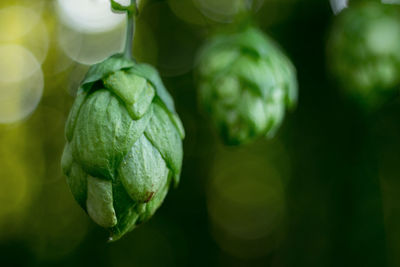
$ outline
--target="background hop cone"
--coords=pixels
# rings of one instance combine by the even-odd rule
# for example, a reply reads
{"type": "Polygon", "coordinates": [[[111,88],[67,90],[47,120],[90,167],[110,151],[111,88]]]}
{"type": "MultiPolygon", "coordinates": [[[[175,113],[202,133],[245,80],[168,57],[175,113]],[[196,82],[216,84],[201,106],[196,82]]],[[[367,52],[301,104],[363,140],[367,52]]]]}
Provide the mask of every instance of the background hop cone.
{"type": "Polygon", "coordinates": [[[295,68],[290,61],[271,40],[260,31],[249,26],[245,31],[235,34],[219,35],[210,40],[201,51],[198,58],[198,72],[199,98],[200,104],[211,117],[223,138],[227,144],[241,144],[252,140],[261,135],[273,135],[283,120],[286,106],[294,106],[297,101],[297,92],[298,88],[295,68]]]}
{"type": "Polygon", "coordinates": [[[178,185],[183,155],[182,144],[184,132],[180,119],[175,113],[173,101],[163,85],[156,70],[148,65],[135,63],[120,56],[116,55],[92,67],[89,71],[80,88],[66,124],[66,135],[67,141],[62,160],[62,168],[67,177],[67,181],[76,200],[94,221],[101,226],[111,230],[111,240],[116,240],[139,224],[150,218],[163,201],[167,193],[171,180],[178,185]]]}
{"type": "Polygon", "coordinates": [[[356,100],[367,106],[376,106],[390,97],[397,91],[400,84],[400,10],[398,6],[394,5],[386,5],[378,2],[368,1],[358,1],[342,12],[336,19],[331,32],[328,44],[328,56],[330,60],[331,71],[337,79],[342,87],[346,89],[356,100]]]}

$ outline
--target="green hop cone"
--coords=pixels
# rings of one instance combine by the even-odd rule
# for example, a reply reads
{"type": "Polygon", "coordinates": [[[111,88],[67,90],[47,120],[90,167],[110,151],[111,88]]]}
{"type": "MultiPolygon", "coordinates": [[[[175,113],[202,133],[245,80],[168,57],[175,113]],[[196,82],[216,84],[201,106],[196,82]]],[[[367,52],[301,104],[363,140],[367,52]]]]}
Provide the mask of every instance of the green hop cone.
{"type": "Polygon", "coordinates": [[[263,135],[272,136],[279,127],[283,120],[286,107],[293,107],[297,101],[297,92],[298,88],[295,68],[290,61],[282,52],[275,43],[260,31],[249,26],[246,30],[233,34],[219,35],[210,40],[199,53],[197,71],[199,99],[200,105],[211,118],[223,139],[227,144],[234,145],[245,143],[263,135]]]}
{"type": "Polygon", "coordinates": [[[94,221],[101,226],[111,230],[110,240],[116,240],[139,224],[148,220],[162,203],[168,191],[171,181],[177,186],[179,180],[183,156],[182,143],[184,132],[181,122],[174,109],[174,102],[163,85],[157,71],[149,65],[136,63],[119,55],[115,55],[91,68],[78,91],[76,98],[66,124],[66,137],[67,141],[62,158],[62,169],[67,177],[67,181],[75,199],[94,221]]]}
{"type": "Polygon", "coordinates": [[[391,98],[396,94],[400,84],[400,8],[395,5],[387,5],[383,4],[378,1],[354,1],[352,5],[339,14],[334,23],[332,29],[328,43],[328,55],[331,71],[341,87],[346,90],[347,93],[364,107],[377,107],[391,98]]]}

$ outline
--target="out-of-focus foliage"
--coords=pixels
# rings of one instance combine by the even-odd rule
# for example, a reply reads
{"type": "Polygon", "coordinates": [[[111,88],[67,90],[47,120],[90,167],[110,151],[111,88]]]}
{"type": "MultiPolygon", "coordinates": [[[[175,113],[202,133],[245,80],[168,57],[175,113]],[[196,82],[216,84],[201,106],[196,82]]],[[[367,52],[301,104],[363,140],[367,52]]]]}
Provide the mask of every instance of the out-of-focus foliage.
{"type": "Polygon", "coordinates": [[[359,1],[352,4],[335,18],[329,42],[328,53],[332,70],[333,73],[347,93],[353,97],[359,102],[367,106],[372,107],[379,105],[391,98],[398,92],[400,85],[400,7],[393,5],[387,5],[374,1],[359,1]]]}
{"type": "MultiPolygon", "coordinates": [[[[208,122],[198,111],[193,71],[195,55],[214,28],[229,25],[232,7],[227,7],[228,14],[222,13],[229,1],[173,0],[150,0],[140,13],[133,52],[139,61],[155,65],[160,71],[163,81],[172,94],[186,130],[182,175],[179,188],[170,191],[162,206],[151,220],[117,242],[107,243],[107,233],[89,219],[73,198],[59,164],[65,143],[64,126],[78,87],[89,67],[87,62],[100,61],[112,54],[123,42],[124,22],[97,33],[85,32],[66,23],[60,18],[58,0],[1,0],[0,21],[0,51],[12,51],[0,61],[0,117],[9,119],[0,124],[0,266],[251,266],[365,266],[369,267],[400,266],[400,186],[399,182],[400,138],[400,101],[396,98],[367,116],[342,94],[340,85],[331,78],[326,66],[331,64],[326,55],[326,43],[332,24],[336,19],[327,0],[276,0],[254,1],[254,19],[262,31],[278,42],[297,68],[301,94],[296,112],[286,114],[285,122],[272,140],[263,139],[241,148],[222,146],[208,122]],[[30,94],[32,88],[41,88],[42,94],[30,94]],[[8,62],[12,56],[21,60],[16,62],[8,62]],[[43,86],[38,78],[41,72],[43,76],[43,86]],[[1,80],[13,77],[13,82],[1,80]]],[[[108,5],[108,0],[79,0],[86,3],[108,5]]],[[[75,1],[64,1],[77,11],[70,14],[81,14],[75,1]]],[[[90,20],[99,15],[91,12],[79,19],[90,20]]]]}
{"type": "Polygon", "coordinates": [[[280,50],[273,41],[255,28],[248,26],[243,30],[229,34],[221,34],[208,41],[198,56],[198,84],[200,106],[206,111],[226,143],[231,144],[239,144],[246,143],[263,135],[272,136],[280,126],[284,117],[286,106],[293,107],[297,100],[297,83],[296,70],[290,61],[280,50]]]}

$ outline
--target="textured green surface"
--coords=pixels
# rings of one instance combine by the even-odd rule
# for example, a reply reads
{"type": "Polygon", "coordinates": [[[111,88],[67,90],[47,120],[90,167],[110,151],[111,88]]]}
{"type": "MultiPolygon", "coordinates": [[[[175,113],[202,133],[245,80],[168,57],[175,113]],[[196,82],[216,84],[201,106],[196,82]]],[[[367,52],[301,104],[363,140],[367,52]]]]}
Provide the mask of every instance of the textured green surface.
{"type": "Polygon", "coordinates": [[[297,84],[296,71],[289,59],[283,54],[274,42],[257,29],[249,27],[245,30],[236,34],[216,36],[207,43],[199,55],[198,66],[198,75],[199,98],[200,104],[212,119],[226,143],[231,144],[239,144],[248,142],[262,135],[272,136],[283,121],[286,106],[293,107],[297,101],[297,84]]]}
{"type": "Polygon", "coordinates": [[[157,71],[149,65],[138,64],[115,55],[90,69],[78,92],[67,122],[65,131],[67,140],[62,159],[62,168],[75,199],[94,221],[101,226],[111,230],[111,241],[117,240],[140,223],[148,220],[162,203],[167,193],[172,177],[176,185],[179,181],[183,157],[182,142],[184,132],[182,124],[174,109],[173,100],[163,85],[157,71]]]}

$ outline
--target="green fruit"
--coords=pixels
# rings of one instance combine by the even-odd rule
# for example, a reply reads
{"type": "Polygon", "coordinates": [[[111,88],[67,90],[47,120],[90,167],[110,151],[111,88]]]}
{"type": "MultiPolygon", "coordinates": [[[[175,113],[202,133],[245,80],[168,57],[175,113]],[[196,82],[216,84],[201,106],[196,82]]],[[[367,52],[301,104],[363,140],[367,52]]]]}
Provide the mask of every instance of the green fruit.
{"type": "Polygon", "coordinates": [[[211,118],[226,143],[234,145],[249,142],[262,135],[272,136],[282,123],[284,117],[286,106],[294,106],[297,101],[297,92],[298,88],[295,69],[291,62],[281,51],[274,42],[257,29],[249,27],[244,31],[234,34],[219,35],[209,40],[200,53],[198,59],[198,66],[197,70],[199,99],[200,105],[211,118]]]}
{"type": "Polygon", "coordinates": [[[171,180],[177,185],[180,177],[183,153],[182,146],[184,132],[181,122],[174,109],[173,100],[165,88],[156,70],[149,65],[136,63],[126,59],[119,55],[115,55],[91,68],[78,91],[77,95],[66,124],[66,137],[67,141],[62,158],[62,168],[74,197],[79,204],[97,224],[111,230],[110,240],[116,240],[139,224],[149,219],[162,203],[167,193],[171,180]]]}
{"type": "Polygon", "coordinates": [[[347,93],[363,105],[367,107],[371,107],[378,106],[392,97],[397,91],[400,84],[400,8],[394,5],[385,5],[378,2],[366,1],[356,2],[339,14],[333,25],[328,44],[328,57],[332,73],[339,83],[342,88],[346,89],[347,93]]]}

